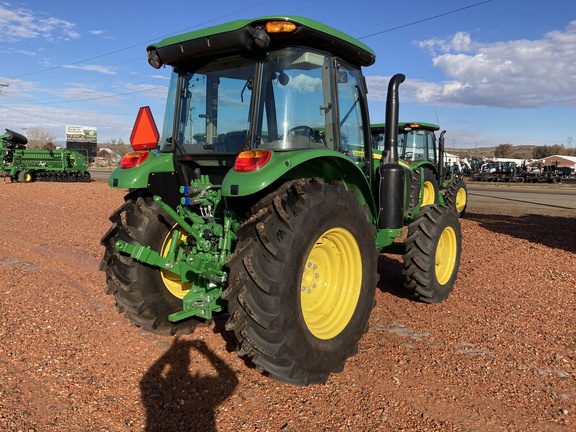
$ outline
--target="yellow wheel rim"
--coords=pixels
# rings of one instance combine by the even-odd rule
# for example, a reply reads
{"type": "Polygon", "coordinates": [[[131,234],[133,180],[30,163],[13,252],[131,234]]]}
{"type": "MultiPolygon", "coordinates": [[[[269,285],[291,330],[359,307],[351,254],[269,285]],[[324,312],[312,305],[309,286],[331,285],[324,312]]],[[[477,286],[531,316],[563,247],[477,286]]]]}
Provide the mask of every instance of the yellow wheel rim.
{"type": "Polygon", "coordinates": [[[467,194],[465,189],[464,188],[460,188],[457,193],[456,197],[455,206],[456,204],[456,209],[459,213],[463,211],[466,206],[467,200],[467,194]]]}
{"type": "Polygon", "coordinates": [[[424,182],[423,191],[422,203],[421,206],[425,206],[434,204],[436,200],[435,188],[433,184],[431,182],[427,181],[428,182],[424,182]]]}
{"type": "Polygon", "coordinates": [[[456,262],[457,250],[457,243],[455,231],[452,227],[446,227],[441,234],[437,245],[435,257],[435,267],[436,277],[440,285],[444,285],[449,281],[452,276],[456,262]]]}
{"type": "MultiPolygon", "coordinates": [[[[192,287],[192,282],[183,283],[180,277],[174,273],[168,271],[164,269],[161,269],[161,276],[165,286],[171,294],[180,299],[183,299],[185,295],[192,287]]],[[[169,250],[172,240],[173,234],[177,227],[177,225],[175,225],[168,234],[165,239],[161,249],[161,256],[165,257],[169,250]]],[[[181,230],[178,239],[178,244],[182,243],[186,237],[181,230]]]]}
{"type": "Polygon", "coordinates": [[[362,260],[360,250],[354,236],[344,228],[334,228],[327,231],[317,239],[305,262],[301,284],[301,293],[300,298],[303,317],[309,331],[316,337],[323,340],[334,338],[344,330],[353,316],[360,296],[362,283],[362,260]]]}

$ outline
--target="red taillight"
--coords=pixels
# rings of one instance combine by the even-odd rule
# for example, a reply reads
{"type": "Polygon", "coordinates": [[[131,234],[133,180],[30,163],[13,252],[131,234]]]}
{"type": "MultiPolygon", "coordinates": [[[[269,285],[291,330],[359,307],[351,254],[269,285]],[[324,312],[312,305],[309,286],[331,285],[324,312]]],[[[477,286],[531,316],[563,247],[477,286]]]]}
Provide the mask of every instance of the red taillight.
{"type": "Polygon", "coordinates": [[[147,151],[135,151],[137,152],[132,152],[125,155],[122,159],[120,165],[120,169],[128,169],[133,168],[141,164],[149,157],[150,153],[147,151]]]}
{"type": "Polygon", "coordinates": [[[257,170],[261,168],[270,160],[271,156],[271,152],[268,150],[248,150],[240,153],[237,157],[234,166],[234,171],[239,172],[249,172],[257,170]]]}

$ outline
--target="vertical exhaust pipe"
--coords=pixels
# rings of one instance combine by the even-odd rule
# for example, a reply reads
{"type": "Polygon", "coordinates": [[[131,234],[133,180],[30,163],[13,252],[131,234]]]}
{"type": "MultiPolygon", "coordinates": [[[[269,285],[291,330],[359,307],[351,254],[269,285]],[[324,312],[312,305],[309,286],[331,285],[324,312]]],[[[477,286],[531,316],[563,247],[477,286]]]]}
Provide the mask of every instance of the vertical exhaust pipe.
{"type": "Polygon", "coordinates": [[[405,81],[405,75],[401,74],[396,74],[391,78],[388,87],[386,106],[385,133],[385,148],[389,153],[389,157],[388,162],[394,163],[398,163],[398,154],[397,143],[399,115],[399,100],[398,91],[400,84],[405,81]]]}
{"type": "Polygon", "coordinates": [[[379,183],[379,202],[378,225],[379,229],[395,229],[403,227],[404,223],[405,193],[405,170],[398,162],[398,152],[397,143],[399,115],[399,85],[405,81],[405,75],[401,74],[396,74],[391,79],[388,86],[386,109],[385,138],[385,148],[383,157],[379,169],[380,178],[379,183]]]}
{"type": "MultiPolygon", "coordinates": [[[[445,167],[445,157],[444,140],[444,136],[447,130],[443,130],[440,135],[438,142],[438,169],[440,184],[442,184],[446,181],[449,174],[445,167]]],[[[450,169],[451,171],[451,166],[450,169]]]]}

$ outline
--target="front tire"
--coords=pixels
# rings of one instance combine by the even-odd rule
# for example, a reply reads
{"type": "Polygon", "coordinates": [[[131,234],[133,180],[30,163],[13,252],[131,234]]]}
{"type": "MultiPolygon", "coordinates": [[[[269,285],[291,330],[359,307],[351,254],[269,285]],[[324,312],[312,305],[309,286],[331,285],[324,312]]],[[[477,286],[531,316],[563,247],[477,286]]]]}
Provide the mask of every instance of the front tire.
{"type": "Polygon", "coordinates": [[[408,204],[410,213],[414,213],[414,209],[422,208],[422,207],[438,203],[438,198],[439,188],[436,177],[433,171],[429,169],[417,169],[411,172],[410,199],[408,204]]]}
{"type": "Polygon", "coordinates": [[[443,205],[432,205],[424,208],[416,214],[414,220],[408,227],[408,233],[405,243],[405,253],[403,257],[403,272],[405,288],[421,301],[429,303],[439,303],[446,299],[452,291],[456,279],[460,261],[462,240],[460,223],[457,213],[450,207],[443,205]]]}
{"type": "Polygon", "coordinates": [[[433,204],[438,203],[439,186],[434,172],[428,169],[424,169],[424,178],[422,194],[421,201],[421,207],[428,206],[433,204]]]}
{"type": "Polygon", "coordinates": [[[271,378],[296,385],[325,382],[330,373],[341,371],[347,358],[355,354],[361,336],[367,331],[369,316],[374,303],[374,294],[377,281],[377,265],[378,253],[375,247],[374,229],[354,192],[346,191],[340,183],[326,185],[318,179],[292,181],[258,203],[253,210],[253,216],[238,229],[239,240],[234,254],[229,257],[227,264],[230,269],[230,284],[222,296],[229,301],[230,318],[225,327],[235,332],[238,342],[238,353],[252,359],[258,370],[268,372],[271,378]]]}
{"type": "Polygon", "coordinates": [[[445,203],[453,208],[458,214],[461,218],[464,214],[467,206],[467,192],[466,183],[462,180],[454,180],[448,187],[445,192],[444,197],[445,203]]]}
{"type": "Polygon", "coordinates": [[[191,334],[199,324],[207,325],[209,321],[194,317],[173,323],[167,318],[170,314],[182,310],[182,298],[190,287],[170,277],[171,273],[164,273],[161,269],[144,264],[118,252],[114,246],[117,240],[123,240],[131,244],[138,243],[145,246],[149,246],[163,255],[166,253],[175,223],[150,197],[132,197],[128,196],[126,202],[111,215],[112,226],[100,241],[106,250],[100,267],[106,274],[106,294],[114,295],[118,312],[123,314],[134,324],[148,331],[162,335],[191,334]]]}
{"type": "Polygon", "coordinates": [[[33,173],[29,170],[25,170],[23,171],[22,171],[18,174],[18,178],[19,182],[25,183],[29,183],[33,181],[34,179],[33,173]]]}

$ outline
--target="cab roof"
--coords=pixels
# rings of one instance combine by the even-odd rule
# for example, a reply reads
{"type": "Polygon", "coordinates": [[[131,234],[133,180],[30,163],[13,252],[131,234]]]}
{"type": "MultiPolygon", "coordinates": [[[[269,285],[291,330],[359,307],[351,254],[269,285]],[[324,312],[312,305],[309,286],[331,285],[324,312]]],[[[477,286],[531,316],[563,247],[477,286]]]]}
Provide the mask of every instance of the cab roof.
{"type": "MultiPolygon", "coordinates": [[[[421,129],[433,131],[437,131],[441,128],[439,126],[434,124],[422,122],[399,122],[398,127],[399,130],[408,130],[421,129]]],[[[374,133],[379,133],[384,132],[385,128],[385,123],[378,123],[376,124],[371,124],[371,131],[374,133]]]]}
{"type": "Polygon", "coordinates": [[[338,30],[313,20],[296,16],[268,16],[260,18],[239,20],[190,32],[183,34],[169,37],[147,47],[147,52],[156,51],[160,58],[162,64],[173,66],[192,57],[203,57],[227,53],[249,51],[252,46],[252,36],[256,28],[264,25],[270,21],[288,21],[296,24],[296,30],[290,33],[269,34],[270,38],[269,49],[278,48],[285,46],[305,46],[329,52],[357,66],[368,66],[374,64],[376,55],[373,50],[358,40],[338,30]]]}

